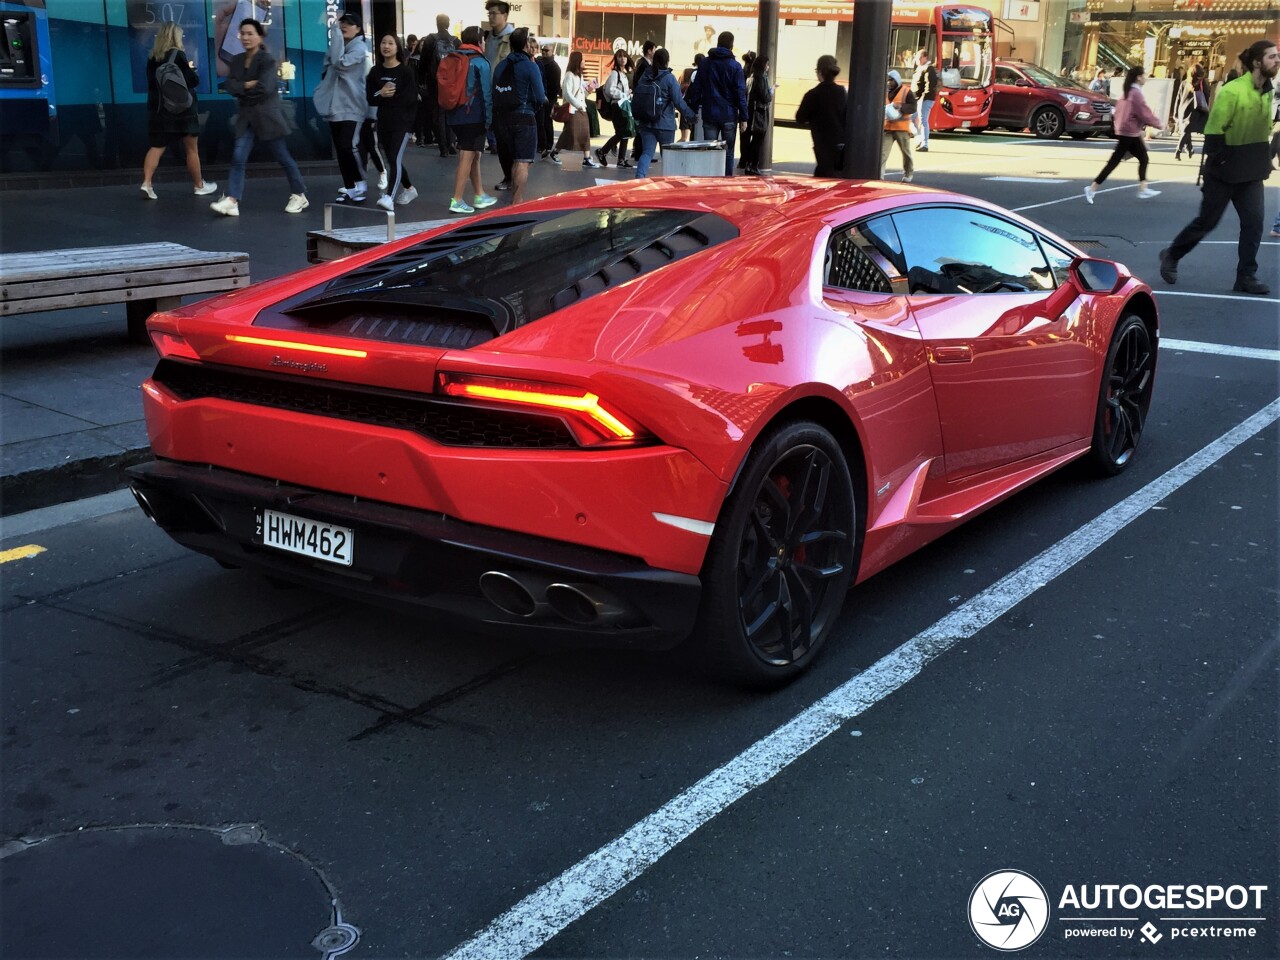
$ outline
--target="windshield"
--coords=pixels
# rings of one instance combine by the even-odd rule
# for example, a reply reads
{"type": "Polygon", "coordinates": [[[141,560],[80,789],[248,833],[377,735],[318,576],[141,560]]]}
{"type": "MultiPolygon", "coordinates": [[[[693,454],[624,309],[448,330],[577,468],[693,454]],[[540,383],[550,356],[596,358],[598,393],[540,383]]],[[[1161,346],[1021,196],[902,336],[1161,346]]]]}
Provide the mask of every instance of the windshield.
{"type": "Polygon", "coordinates": [[[1039,66],[1024,64],[1019,68],[1035,81],[1043,86],[1085,90],[1086,88],[1072,80],[1052,73],[1039,66]]]}
{"type": "Polygon", "coordinates": [[[989,34],[976,32],[965,34],[943,34],[939,57],[938,68],[942,85],[951,89],[962,88],[985,87],[991,84],[993,65],[992,51],[989,34]]]}

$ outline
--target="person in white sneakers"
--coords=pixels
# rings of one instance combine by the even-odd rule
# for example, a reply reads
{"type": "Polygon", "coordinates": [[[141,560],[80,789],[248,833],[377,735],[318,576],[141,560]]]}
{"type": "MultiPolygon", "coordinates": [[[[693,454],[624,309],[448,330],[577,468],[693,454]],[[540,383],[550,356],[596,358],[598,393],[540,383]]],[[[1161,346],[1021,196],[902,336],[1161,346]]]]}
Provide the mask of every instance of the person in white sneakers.
{"type": "Polygon", "coordinates": [[[236,135],[227,194],[210,205],[214,211],[225,216],[239,216],[239,200],[243,193],[246,163],[256,141],[260,140],[269,148],[287,175],[291,193],[285,208],[286,212],[297,214],[309,206],[300,172],[287,147],[285,138],[291,129],[291,124],[282,109],[278,94],[276,64],[262,42],[267,30],[260,21],[248,18],[240,24],[239,38],[245,50],[231,59],[225,89],[236,97],[239,105],[235,129],[236,135]]]}
{"type": "Polygon", "coordinates": [[[183,46],[183,29],[175,23],[167,22],[160,26],[146,64],[148,87],[148,150],[144,158],[141,191],[147,198],[154,200],[157,196],[152,186],[152,179],[165,150],[180,143],[184,150],[187,169],[192,180],[195,195],[202,196],[216,192],[218,184],[203,179],[197,145],[197,136],[199,131],[198,106],[194,90],[200,80],[186,56],[183,46]],[[180,112],[162,98],[156,71],[167,62],[171,62],[179,68],[189,93],[189,105],[180,112]]]}
{"type": "Polygon", "coordinates": [[[313,102],[318,114],[327,121],[344,186],[340,189],[337,203],[362,203],[366,198],[366,173],[358,149],[362,125],[369,110],[365,94],[365,78],[370,66],[370,48],[359,17],[345,12],[332,26],[329,46],[325,56],[322,77],[313,94],[313,102]]]}
{"type": "Polygon", "coordinates": [[[418,88],[413,71],[404,61],[405,54],[398,36],[389,32],[380,38],[378,63],[366,77],[366,92],[368,100],[377,110],[376,129],[380,148],[387,164],[385,194],[377,202],[379,207],[392,212],[395,204],[407,204],[417,197],[404,166],[404,155],[410,142],[418,106],[418,88]]]}
{"type": "Polygon", "coordinates": [[[1118,142],[1109,160],[1092,183],[1084,188],[1085,200],[1093,205],[1096,192],[1128,153],[1138,159],[1140,188],[1137,197],[1144,199],[1158,196],[1160,192],[1150,189],[1147,183],[1148,153],[1145,143],[1146,127],[1164,128],[1164,124],[1147,104],[1141,90],[1146,78],[1145,69],[1139,65],[1129,68],[1124,81],[1123,96],[1116,104],[1113,116],[1114,127],[1118,142]]]}

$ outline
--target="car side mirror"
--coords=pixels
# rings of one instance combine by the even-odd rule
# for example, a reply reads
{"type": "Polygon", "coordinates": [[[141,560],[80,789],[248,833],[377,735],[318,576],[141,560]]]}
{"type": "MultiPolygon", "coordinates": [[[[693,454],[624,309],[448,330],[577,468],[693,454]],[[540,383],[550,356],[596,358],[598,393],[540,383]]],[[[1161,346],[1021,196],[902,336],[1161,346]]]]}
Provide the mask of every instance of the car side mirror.
{"type": "Polygon", "coordinates": [[[1082,257],[1078,257],[1071,263],[1070,272],[1076,285],[1084,292],[1105,293],[1109,294],[1117,291],[1127,278],[1115,262],[1082,257]]]}
{"type": "Polygon", "coordinates": [[[1022,87],[1031,87],[1032,83],[1028,80],[1024,79],[1017,79],[1015,82],[1015,86],[1022,87]]]}

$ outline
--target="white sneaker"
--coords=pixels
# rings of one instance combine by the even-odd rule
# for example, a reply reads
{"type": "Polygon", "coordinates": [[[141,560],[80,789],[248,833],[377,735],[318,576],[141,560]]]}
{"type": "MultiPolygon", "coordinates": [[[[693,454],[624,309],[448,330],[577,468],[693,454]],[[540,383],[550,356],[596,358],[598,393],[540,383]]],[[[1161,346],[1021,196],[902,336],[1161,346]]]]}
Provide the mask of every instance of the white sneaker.
{"type": "Polygon", "coordinates": [[[1161,191],[1158,191],[1148,188],[1141,190],[1137,193],[1137,197],[1143,199],[1148,199],[1160,195],[1161,191]]]}
{"type": "Polygon", "coordinates": [[[151,184],[145,184],[145,183],[140,186],[140,191],[148,198],[153,200],[157,199],[157,195],[154,190],[151,184]]]}
{"type": "Polygon", "coordinates": [[[901,182],[906,183],[911,183],[913,180],[913,175],[903,175],[901,182]]]}
{"type": "Polygon", "coordinates": [[[394,201],[392,197],[388,195],[384,195],[375,202],[377,206],[389,212],[394,212],[394,201]]]}
{"type": "Polygon", "coordinates": [[[1095,191],[1091,184],[1084,187],[1084,196],[1087,202],[1092,205],[1094,203],[1095,191]]]}
{"type": "Polygon", "coordinates": [[[209,207],[218,213],[227,216],[240,216],[237,200],[224,196],[220,200],[212,202],[209,207]]]}
{"type": "Polygon", "coordinates": [[[215,192],[218,188],[218,184],[215,182],[205,180],[202,186],[194,188],[194,194],[197,196],[204,196],[215,192]]]}
{"type": "Polygon", "coordinates": [[[395,198],[395,203],[399,205],[405,205],[415,200],[418,196],[418,191],[413,187],[406,187],[401,190],[395,198]]]}
{"type": "Polygon", "coordinates": [[[384,171],[380,173],[377,188],[380,190],[385,190],[388,183],[387,173],[384,171]]]}
{"type": "Polygon", "coordinates": [[[291,194],[285,208],[285,212],[290,213],[299,213],[309,207],[309,201],[304,194],[291,194]]]}

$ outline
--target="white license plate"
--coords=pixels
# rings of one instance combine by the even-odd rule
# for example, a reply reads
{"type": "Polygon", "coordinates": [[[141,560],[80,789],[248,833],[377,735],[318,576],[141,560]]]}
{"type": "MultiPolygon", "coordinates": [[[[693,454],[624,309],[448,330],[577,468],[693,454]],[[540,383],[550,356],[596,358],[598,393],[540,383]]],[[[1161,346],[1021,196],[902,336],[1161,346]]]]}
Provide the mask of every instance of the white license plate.
{"type": "Polygon", "coordinates": [[[346,566],[351,566],[354,546],[354,534],[351,529],[301,518],[270,510],[264,510],[254,518],[264,545],[285,551],[346,566]]]}
{"type": "Polygon", "coordinates": [[[960,125],[963,128],[970,128],[972,122],[968,120],[963,120],[960,125]]]}

